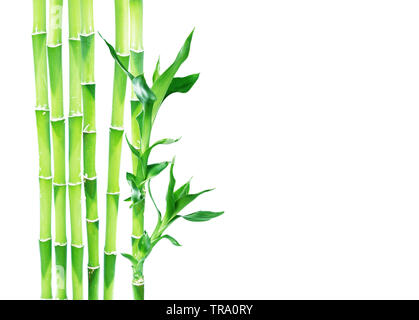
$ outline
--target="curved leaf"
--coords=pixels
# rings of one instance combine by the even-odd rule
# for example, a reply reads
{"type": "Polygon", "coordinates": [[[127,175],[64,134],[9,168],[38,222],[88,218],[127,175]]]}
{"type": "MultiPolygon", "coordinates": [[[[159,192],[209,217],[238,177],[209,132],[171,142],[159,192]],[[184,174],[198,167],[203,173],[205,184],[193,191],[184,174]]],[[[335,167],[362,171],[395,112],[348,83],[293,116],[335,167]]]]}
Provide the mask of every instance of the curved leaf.
{"type": "Polygon", "coordinates": [[[130,254],[126,253],[122,253],[120,254],[131,262],[133,267],[137,266],[138,262],[138,261],[135,257],[130,254]]]}
{"type": "Polygon", "coordinates": [[[181,246],[181,244],[175,239],[169,235],[164,235],[162,236],[155,241],[155,243],[159,242],[161,240],[166,238],[167,239],[174,245],[177,246],[181,246]]]}
{"type": "Polygon", "coordinates": [[[144,152],[144,158],[148,158],[153,148],[159,145],[167,145],[172,144],[178,142],[181,138],[174,139],[166,138],[164,139],[159,140],[156,142],[144,152]]]}
{"type": "Polygon", "coordinates": [[[129,140],[127,136],[125,136],[126,138],[126,140],[132,153],[139,159],[141,158],[141,156],[139,150],[132,145],[129,140]]]}
{"type": "Polygon", "coordinates": [[[160,56],[157,61],[153,75],[153,79],[152,77],[153,83],[160,77],[160,56]]]}
{"type": "Polygon", "coordinates": [[[189,194],[190,187],[190,183],[192,178],[190,180],[183,185],[174,192],[175,201],[179,200],[180,198],[185,196],[185,195],[189,194]]]}
{"type": "Polygon", "coordinates": [[[158,223],[157,230],[160,225],[161,221],[161,212],[158,207],[155,201],[151,191],[151,181],[148,181],[148,192],[154,206],[158,214],[158,223]]]}
{"type": "Polygon", "coordinates": [[[177,56],[175,60],[157,79],[154,83],[152,87],[152,91],[154,92],[157,99],[154,105],[153,110],[153,120],[154,120],[161,105],[176,73],[188,57],[189,55],[191,43],[194,31],[194,29],[187,38],[184,43],[177,56]]]}
{"type": "Polygon", "coordinates": [[[225,212],[221,212],[203,211],[198,211],[182,217],[186,220],[194,222],[202,222],[210,220],[219,216],[223,214],[225,212]]]}
{"type": "Polygon", "coordinates": [[[175,187],[176,182],[173,171],[174,171],[175,158],[174,157],[171,164],[170,173],[168,188],[166,196],[166,213],[168,220],[174,215],[175,207],[174,189],[175,187]]]}
{"type": "Polygon", "coordinates": [[[193,74],[185,77],[179,78],[174,78],[171,83],[169,88],[168,89],[164,98],[163,101],[170,95],[174,93],[187,93],[194,85],[197,81],[199,77],[200,73],[197,74],[193,74]]]}
{"type": "Polygon", "coordinates": [[[126,74],[132,81],[134,79],[134,77],[127,69],[120,60],[115,49],[114,48],[100,33],[99,31],[98,33],[99,35],[104,41],[108,47],[111,54],[114,59],[120,67],[126,74]]]}
{"type": "Polygon", "coordinates": [[[178,213],[184,208],[188,205],[198,197],[203,194],[211,191],[215,189],[209,189],[200,192],[196,194],[188,194],[178,199],[175,204],[175,211],[173,211],[177,214],[178,213]]]}
{"type": "Polygon", "coordinates": [[[162,172],[169,164],[170,163],[166,161],[164,162],[152,164],[147,166],[147,179],[150,179],[156,176],[162,172]]]}
{"type": "Polygon", "coordinates": [[[132,80],[133,89],[135,94],[141,103],[145,105],[152,105],[156,100],[157,99],[154,93],[149,87],[147,83],[143,74],[138,76],[133,79],[132,80]]]}

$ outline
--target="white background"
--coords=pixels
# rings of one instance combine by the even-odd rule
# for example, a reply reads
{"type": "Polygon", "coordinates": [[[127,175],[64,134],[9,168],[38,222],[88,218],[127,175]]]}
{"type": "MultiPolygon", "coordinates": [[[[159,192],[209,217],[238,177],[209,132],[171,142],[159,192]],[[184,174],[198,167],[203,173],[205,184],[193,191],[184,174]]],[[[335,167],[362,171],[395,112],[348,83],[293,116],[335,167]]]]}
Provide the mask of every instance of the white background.
{"type": "MultiPolygon", "coordinates": [[[[190,57],[178,74],[201,72],[199,82],[189,94],[170,97],[160,111],[152,138],[183,137],[177,145],[160,148],[154,158],[161,161],[177,155],[176,176],[180,183],[193,176],[193,191],[215,186],[217,190],[196,201],[191,209],[226,210],[225,215],[208,223],[195,224],[180,220],[169,231],[183,246],[178,248],[163,240],[146,263],[146,299],[314,299],[419,298],[419,3],[415,1],[332,0],[328,1],[166,0],[145,1],[145,29],[146,71],[149,76],[160,53],[163,69],[170,64],[190,30],[196,26],[190,57]]],[[[0,298],[38,299],[40,283],[38,243],[38,200],[36,127],[33,106],[35,100],[31,41],[32,15],[31,1],[0,1],[2,40],[0,55],[2,120],[1,125],[0,189],[1,199],[0,224],[0,298]]],[[[103,42],[97,38],[96,50],[99,204],[102,232],[104,231],[108,141],[108,128],[110,121],[113,62],[103,42]]],[[[95,28],[113,43],[113,0],[95,1],[95,28]]],[[[131,298],[129,262],[118,257],[115,298],[131,298]]],[[[120,252],[130,252],[130,212],[125,202],[120,205],[118,243],[120,252]]],[[[124,145],[121,173],[121,191],[124,196],[129,192],[124,176],[130,165],[129,149],[124,145]]],[[[163,207],[168,173],[154,182],[156,196],[163,207]]],[[[64,61],[68,61],[67,30],[64,26],[64,61]]],[[[65,62],[65,92],[67,96],[68,69],[65,62]]],[[[148,223],[154,223],[154,214],[150,207],[148,223]]],[[[101,232],[101,248],[105,236],[101,232]]]]}

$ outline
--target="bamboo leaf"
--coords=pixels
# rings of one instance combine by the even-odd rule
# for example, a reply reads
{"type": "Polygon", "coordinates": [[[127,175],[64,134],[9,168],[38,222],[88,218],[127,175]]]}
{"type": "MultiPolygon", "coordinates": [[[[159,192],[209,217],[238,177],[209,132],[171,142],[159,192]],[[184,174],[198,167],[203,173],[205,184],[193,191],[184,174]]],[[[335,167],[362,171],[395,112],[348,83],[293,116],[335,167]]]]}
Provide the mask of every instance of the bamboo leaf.
{"type": "Polygon", "coordinates": [[[138,244],[139,250],[141,254],[141,256],[144,260],[147,257],[151,250],[151,240],[147,232],[145,230],[144,232],[140,239],[139,240],[138,244]]]}
{"type": "Polygon", "coordinates": [[[166,161],[166,162],[157,163],[153,164],[147,166],[147,179],[150,179],[160,174],[169,164],[170,163],[166,161]]]}
{"type": "Polygon", "coordinates": [[[184,43],[177,56],[175,60],[157,79],[152,86],[152,90],[157,98],[153,108],[153,119],[154,119],[164,99],[169,88],[176,73],[179,69],[181,65],[185,62],[189,55],[191,43],[194,31],[194,29],[187,38],[184,43]]]}
{"type": "Polygon", "coordinates": [[[132,192],[131,199],[134,204],[135,204],[143,200],[143,196],[141,192],[141,185],[138,184],[137,177],[130,173],[126,173],[126,178],[131,187],[132,192]]]}
{"type": "Polygon", "coordinates": [[[124,72],[129,77],[131,81],[135,78],[134,77],[126,68],[120,60],[115,49],[114,48],[100,33],[101,32],[98,32],[99,36],[104,40],[112,56],[117,63],[124,72]]]}
{"type": "Polygon", "coordinates": [[[158,227],[156,228],[160,227],[161,221],[161,212],[158,207],[155,201],[151,191],[151,182],[149,179],[148,184],[148,192],[154,206],[158,214],[158,227]]]}
{"type": "Polygon", "coordinates": [[[191,179],[179,188],[174,192],[175,201],[179,200],[180,198],[185,196],[185,195],[189,194],[190,186],[190,182],[192,178],[191,179]]]}
{"type": "Polygon", "coordinates": [[[130,254],[126,253],[122,253],[120,254],[131,262],[133,267],[137,265],[138,261],[135,257],[130,254]]]}
{"type": "Polygon", "coordinates": [[[158,146],[159,145],[167,145],[172,144],[178,142],[181,138],[176,139],[172,139],[167,138],[159,140],[156,142],[144,152],[144,158],[148,158],[150,154],[154,147],[158,146]]]}
{"type": "Polygon", "coordinates": [[[176,182],[173,171],[174,171],[175,158],[173,158],[171,165],[170,172],[168,188],[166,196],[166,215],[168,216],[169,220],[173,215],[175,211],[175,205],[174,190],[176,182]]]}
{"type": "Polygon", "coordinates": [[[175,204],[175,213],[178,213],[193,201],[198,197],[203,194],[211,191],[215,189],[209,189],[200,192],[196,194],[188,194],[178,199],[175,204]]]}
{"type": "Polygon", "coordinates": [[[152,77],[153,83],[160,77],[160,56],[157,61],[153,75],[153,79],[152,77]]]}
{"type": "Polygon", "coordinates": [[[127,135],[126,137],[125,135],[126,139],[126,140],[132,153],[138,158],[140,159],[141,157],[139,150],[132,145],[128,139],[127,135]]]}
{"type": "Polygon", "coordinates": [[[199,77],[199,72],[198,74],[194,74],[184,77],[178,78],[174,78],[171,83],[169,89],[168,89],[164,98],[163,101],[170,95],[174,93],[187,93],[194,85],[197,81],[199,77]]]}
{"type": "Polygon", "coordinates": [[[168,239],[173,245],[177,246],[181,246],[181,244],[175,239],[169,235],[164,235],[160,237],[154,242],[156,243],[163,239],[168,239]]]}
{"type": "Polygon", "coordinates": [[[151,105],[151,107],[156,100],[156,97],[154,93],[149,87],[147,83],[143,74],[138,76],[133,79],[132,80],[133,89],[135,94],[141,103],[145,105],[151,105]]]}
{"type": "Polygon", "coordinates": [[[194,222],[201,222],[208,221],[219,216],[223,214],[225,212],[221,212],[203,211],[198,211],[182,217],[186,220],[194,222]]]}

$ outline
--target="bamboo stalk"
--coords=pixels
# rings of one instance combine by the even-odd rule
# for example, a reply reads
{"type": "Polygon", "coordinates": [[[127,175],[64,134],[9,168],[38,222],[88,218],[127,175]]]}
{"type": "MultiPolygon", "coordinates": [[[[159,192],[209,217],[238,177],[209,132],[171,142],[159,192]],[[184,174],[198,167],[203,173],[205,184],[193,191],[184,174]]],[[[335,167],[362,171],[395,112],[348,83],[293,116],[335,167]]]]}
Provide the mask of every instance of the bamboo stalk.
{"type": "Polygon", "coordinates": [[[51,159],[50,132],[50,113],[48,101],[48,85],[47,54],[46,43],[47,39],[46,22],[46,0],[33,0],[33,22],[32,39],[34,62],[35,81],[36,93],[36,104],[35,108],[38,140],[39,162],[40,213],[40,237],[39,242],[41,266],[41,299],[52,299],[51,275],[52,255],[51,220],[52,184],[51,159]]]}
{"type": "Polygon", "coordinates": [[[66,225],[66,184],[65,153],[65,123],[63,103],[62,55],[62,22],[63,0],[50,0],[49,7],[48,57],[51,94],[51,121],[53,146],[54,168],[53,182],[54,192],[55,216],[55,247],[56,261],[57,299],[67,299],[66,288],[67,250],[66,225]]]}
{"type": "Polygon", "coordinates": [[[93,0],[81,0],[81,44],[82,66],[81,78],[83,107],[83,158],[84,184],[86,203],[87,236],[88,250],[88,296],[89,300],[98,300],[99,285],[99,236],[98,232],[99,226],[99,221],[97,203],[97,181],[95,165],[96,137],[95,108],[95,90],[94,67],[95,38],[93,14],[93,0]]]}
{"type": "MultiPolygon", "coordinates": [[[[104,254],[104,299],[109,300],[113,299],[114,278],[115,274],[116,252],[117,219],[120,193],[119,183],[121,150],[124,130],[123,127],[124,109],[127,79],[126,75],[120,67],[115,62],[114,73],[112,116],[109,137],[109,154],[108,177],[108,182],[106,198],[106,236],[104,254]]],[[[115,33],[116,53],[123,64],[127,67],[129,62],[129,40],[128,36],[129,32],[128,0],[115,0],[115,33]]]]}
{"type": "Polygon", "coordinates": [[[82,230],[82,217],[81,200],[82,184],[81,161],[82,123],[83,116],[82,112],[81,95],[81,46],[80,35],[81,29],[80,12],[80,0],[68,0],[69,20],[69,55],[70,77],[69,82],[70,86],[69,91],[70,96],[69,107],[69,195],[71,230],[71,250],[72,272],[72,278],[73,300],[83,300],[83,251],[84,253],[82,230]]]}
{"type": "MultiPolygon", "coordinates": [[[[138,76],[144,72],[144,59],[143,36],[143,0],[129,0],[130,10],[130,71],[134,76],[138,76]]],[[[135,257],[139,255],[138,248],[138,242],[144,231],[144,200],[141,205],[132,209],[132,246],[133,254],[135,257]]],[[[131,101],[131,137],[132,143],[135,148],[140,149],[141,142],[139,128],[136,118],[142,109],[142,105],[132,90],[131,101]]],[[[144,299],[144,280],[133,283],[134,299],[144,299]]],[[[138,160],[134,155],[132,158],[134,176],[137,175],[138,160]]]]}

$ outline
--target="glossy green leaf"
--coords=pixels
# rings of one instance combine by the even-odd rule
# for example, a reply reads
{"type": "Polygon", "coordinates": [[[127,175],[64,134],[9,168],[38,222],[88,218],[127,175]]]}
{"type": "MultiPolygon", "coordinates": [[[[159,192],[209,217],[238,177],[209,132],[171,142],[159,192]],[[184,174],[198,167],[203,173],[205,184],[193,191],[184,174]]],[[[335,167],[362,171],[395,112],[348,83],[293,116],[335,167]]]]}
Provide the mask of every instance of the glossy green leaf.
{"type": "Polygon", "coordinates": [[[174,62],[161,74],[153,84],[152,89],[157,99],[154,105],[153,110],[153,120],[154,120],[161,105],[176,73],[188,57],[189,55],[191,43],[194,31],[194,29],[187,38],[179,52],[174,62]]]}
{"type": "Polygon", "coordinates": [[[98,32],[100,36],[105,42],[108,47],[111,54],[114,59],[120,67],[126,74],[130,79],[131,80],[135,79],[134,78],[134,77],[127,69],[120,60],[115,49],[114,48],[106,39],[104,39],[102,35],[98,32]]]}
{"type": "Polygon", "coordinates": [[[141,191],[141,185],[138,184],[138,180],[136,176],[135,176],[131,173],[127,173],[126,176],[126,178],[131,187],[132,192],[131,197],[132,202],[135,204],[144,199],[141,191]]]}
{"type": "Polygon", "coordinates": [[[185,195],[189,194],[190,187],[190,183],[192,178],[190,180],[183,185],[174,192],[175,201],[179,200],[180,198],[185,196],[185,195]]]}
{"type": "Polygon", "coordinates": [[[147,179],[150,179],[160,174],[169,164],[170,163],[166,161],[164,162],[147,165],[147,179]]]}
{"type": "Polygon", "coordinates": [[[221,212],[203,211],[198,211],[182,217],[186,220],[194,222],[202,222],[210,220],[219,216],[223,214],[225,212],[221,212]]]}
{"type": "Polygon", "coordinates": [[[154,148],[155,147],[159,145],[167,145],[175,143],[179,141],[180,139],[181,138],[175,139],[166,138],[164,139],[159,140],[156,142],[144,152],[144,158],[148,158],[151,152],[154,148]]]}
{"type": "Polygon", "coordinates": [[[141,254],[141,257],[145,259],[148,255],[150,253],[151,247],[151,240],[147,232],[145,230],[144,232],[140,239],[139,240],[138,244],[139,250],[141,254]]]}
{"type": "Polygon", "coordinates": [[[130,254],[126,253],[122,253],[120,254],[131,262],[133,267],[135,267],[137,265],[138,261],[135,257],[130,254]]]}
{"type": "Polygon", "coordinates": [[[175,213],[178,213],[193,201],[198,197],[203,194],[211,191],[215,189],[208,189],[195,194],[188,194],[178,199],[175,204],[175,213]]]}
{"type": "Polygon", "coordinates": [[[174,175],[174,170],[175,158],[173,158],[171,165],[170,172],[168,188],[166,196],[166,209],[167,213],[166,213],[169,219],[174,215],[175,207],[174,189],[175,187],[176,181],[174,175]]]}
{"type": "Polygon", "coordinates": [[[141,135],[144,131],[144,112],[143,110],[137,115],[136,120],[139,126],[140,132],[140,137],[141,135]]]}
{"type": "Polygon", "coordinates": [[[147,83],[143,74],[136,77],[132,80],[133,89],[135,94],[139,100],[143,105],[151,105],[156,101],[156,97],[154,93],[149,87],[147,83]]]}
{"type": "Polygon", "coordinates": [[[153,75],[153,79],[152,77],[153,83],[160,77],[160,56],[157,61],[153,75]]]}
{"type": "Polygon", "coordinates": [[[174,78],[170,85],[169,89],[168,89],[164,98],[163,101],[170,95],[174,93],[187,93],[194,85],[197,81],[199,77],[199,72],[198,74],[194,74],[184,77],[178,78],[174,78]]]}
{"type": "Polygon", "coordinates": [[[148,192],[154,206],[158,214],[158,224],[157,229],[159,228],[161,221],[161,212],[158,207],[155,201],[151,191],[151,181],[148,181],[148,192]]]}
{"type": "Polygon", "coordinates": [[[181,244],[175,239],[169,235],[164,235],[160,237],[160,238],[156,240],[156,243],[161,240],[164,239],[168,239],[173,245],[177,246],[181,246],[181,244]]]}
{"type": "Polygon", "coordinates": [[[132,145],[129,140],[127,136],[126,135],[126,140],[132,153],[138,158],[140,159],[141,157],[139,150],[132,145]]]}

